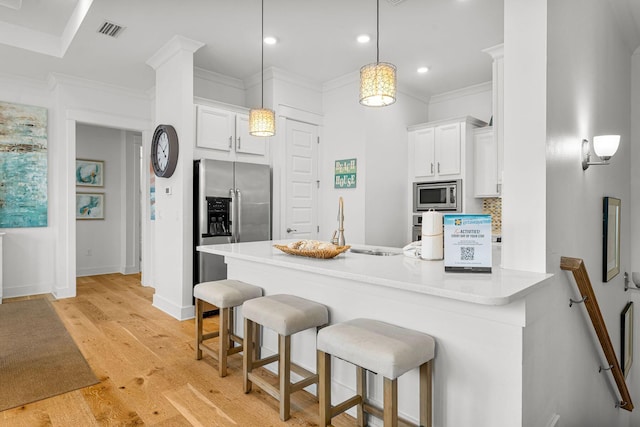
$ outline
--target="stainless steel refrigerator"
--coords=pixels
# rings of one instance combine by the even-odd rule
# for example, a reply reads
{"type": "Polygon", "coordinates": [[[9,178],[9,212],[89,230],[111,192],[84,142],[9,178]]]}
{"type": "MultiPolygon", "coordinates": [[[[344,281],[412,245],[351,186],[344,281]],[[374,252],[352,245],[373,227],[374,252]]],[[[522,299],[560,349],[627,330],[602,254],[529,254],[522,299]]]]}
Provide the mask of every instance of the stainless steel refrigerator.
{"type": "Polygon", "coordinates": [[[200,253],[195,248],[201,245],[271,240],[271,171],[268,165],[202,159],[194,162],[194,284],[226,278],[226,266],[222,256],[200,253]]]}

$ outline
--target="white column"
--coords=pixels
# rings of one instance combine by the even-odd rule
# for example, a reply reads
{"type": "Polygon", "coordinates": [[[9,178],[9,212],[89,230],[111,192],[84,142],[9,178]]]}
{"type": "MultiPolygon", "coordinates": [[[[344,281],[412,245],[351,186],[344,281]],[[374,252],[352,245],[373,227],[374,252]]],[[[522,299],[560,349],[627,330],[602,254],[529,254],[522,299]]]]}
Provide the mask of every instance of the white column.
{"type": "MultiPolygon", "coordinates": [[[[155,244],[152,251],[154,270],[152,286],[156,289],[153,304],[174,317],[180,320],[194,316],[194,308],[192,302],[192,256],[193,249],[192,226],[193,144],[195,137],[195,117],[193,99],[193,54],[204,44],[181,36],[175,36],[153,56],[147,62],[156,72],[155,107],[155,123],[173,125],[177,132],[179,141],[179,151],[178,164],[173,175],[168,178],[156,177],[156,217],[154,226],[155,244]]],[[[143,141],[147,146],[151,141],[143,141]]]]}

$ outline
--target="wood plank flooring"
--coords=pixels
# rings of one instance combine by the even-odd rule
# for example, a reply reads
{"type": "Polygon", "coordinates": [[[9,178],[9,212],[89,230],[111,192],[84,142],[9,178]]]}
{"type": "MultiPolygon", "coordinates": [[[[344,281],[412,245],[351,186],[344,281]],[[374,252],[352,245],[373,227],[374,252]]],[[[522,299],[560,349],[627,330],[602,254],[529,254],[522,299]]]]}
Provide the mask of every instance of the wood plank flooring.
{"type": "MultiPolygon", "coordinates": [[[[279,421],[277,401],[256,388],[248,396],[242,392],[241,355],[230,357],[229,374],[226,378],[218,378],[216,362],[206,355],[199,361],[195,360],[194,340],[194,320],[178,321],[152,306],[153,289],[140,286],[140,275],[108,274],[77,279],[77,297],[55,301],[49,296],[41,296],[4,300],[5,303],[30,298],[48,298],[52,304],[96,375],[101,380],[99,384],[20,407],[0,412],[0,426],[99,426],[110,425],[125,426],[142,425],[165,426],[317,426],[318,405],[315,397],[303,391],[292,395],[292,418],[285,423],[279,421]]],[[[354,419],[344,414],[334,419],[334,426],[339,427],[354,426],[354,419]]],[[[218,323],[216,316],[205,320],[205,331],[218,323]]]]}

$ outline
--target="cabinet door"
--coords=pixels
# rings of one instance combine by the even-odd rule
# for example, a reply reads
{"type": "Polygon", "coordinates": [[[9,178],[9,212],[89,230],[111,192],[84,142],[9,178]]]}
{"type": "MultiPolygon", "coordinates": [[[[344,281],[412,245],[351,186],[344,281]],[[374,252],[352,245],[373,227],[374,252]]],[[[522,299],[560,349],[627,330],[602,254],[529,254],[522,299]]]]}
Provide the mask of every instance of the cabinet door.
{"type": "Polygon", "coordinates": [[[416,177],[433,177],[435,173],[434,146],[434,129],[432,128],[414,130],[413,138],[415,151],[414,152],[414,173],[416,177]]]}
{"type": "Polygon", "coordinates": [[[249,134],[249,115],[245,114],[237,114],[236,119],[236,153],[240,153],[261,156],[266,156],[269,139],[264,137],[257,137],[249,134]]]}
{"type": "Polygon", "coordinates": [[[435,128],[435,147],[436,173],[438,176],[461,175],[461,149],[460,126],[459,122],[451,124],[439,126],[435,128]]]}
{"type": "Polygon", "coordinates": [[[494,197],[499,195],[498,188],[498,155],[497,142],[494,136],[493,130],[483,130],[474,132],[474,197],[494,197]]]}
{"type": "Polygon", "coordinates": [[[196,145],[199,147],[231,152],[233,148],[235,129],[235,113],[204,106],[197,106],[197,126],[196,145]]]}

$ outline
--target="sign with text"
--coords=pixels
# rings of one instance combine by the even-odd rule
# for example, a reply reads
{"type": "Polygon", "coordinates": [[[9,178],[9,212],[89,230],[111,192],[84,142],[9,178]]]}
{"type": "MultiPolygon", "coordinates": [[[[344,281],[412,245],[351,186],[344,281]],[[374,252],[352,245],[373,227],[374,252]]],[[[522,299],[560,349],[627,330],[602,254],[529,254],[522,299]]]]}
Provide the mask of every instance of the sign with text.
{"type": "Polygon", "coordinates": [[[335,160],[335,171],[334,188],[356,188],[357,166],[357,159],[353,159],[335,160]]]}
{"type": "Polygon", "coordinates": [[[445,271],[454,272],[491,272],[492,261],[491,222],[491,215],[477,214],[444,214],[444,261],[445,271]]]}

